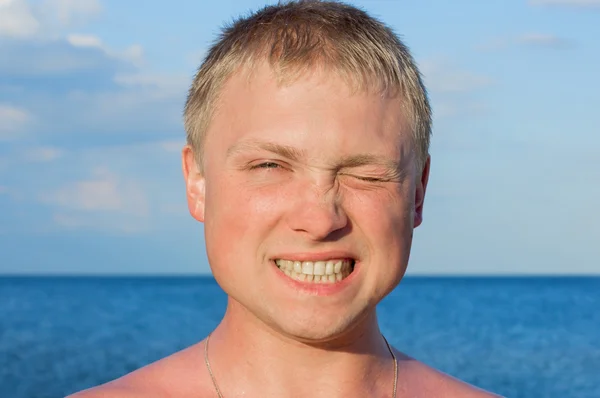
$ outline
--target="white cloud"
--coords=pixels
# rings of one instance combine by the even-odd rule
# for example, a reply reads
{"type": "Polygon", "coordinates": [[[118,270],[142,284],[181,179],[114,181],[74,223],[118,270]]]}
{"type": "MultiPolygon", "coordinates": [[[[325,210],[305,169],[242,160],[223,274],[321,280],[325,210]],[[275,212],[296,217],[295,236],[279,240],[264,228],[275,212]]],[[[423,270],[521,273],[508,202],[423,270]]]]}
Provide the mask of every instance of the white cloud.
{"type": "MultiPolygon", "coordinates": [[[[112,146],[96,146],[67,151],[58,159],[47,164],[44,181],[28,187],[26,194],[44,204],[44,216],[37,223],[49,230],[64,229],[98,231],[106,234],[133,233],[138,234],[151,232],[157,225],[174,225],[174,216],[185,216],[185,192],[181,187],[180,157],[171,150],[182,145],[182,138],[112,146]]],[[[23,179],[39,174],[39,166],[26,162],[22,156],[16,155],[11,164],[23,170],[23,179]]]]}
{"type": "Polygon", "coordinates": [[[447,61],[439,60],[430,60],[422,63],[420,69],[424,76],[425,83],[430,91],[441,92],[465,92],[472,91],[486,87],[492,84],[492,79],[486,76],[467,71],[461,70],[456,67],[447,61]]]}
{"type": "Polygon", "coordinates": [[[103,44],[100,38],[96,36],[91,35],[75,34],[67,35],[67,40],[71,45],[75,47],[90,48],[99,48],[103,49],[103,44]]]}
{"type": "Polygon", "coordinates": [[[11,91],[11,106],[0,104],[0,140],[14,140],[26,133],[38,137],[51,135],[56,137],[77,136],[80,140],[82,130],[89,134],[115,135],[133,134],[153,139],[170,131],[181,131],[181,111],[189,83],[189,76],[167,74],[148,70],[143,47],[137,44],[117,48],[103,41],[101,37],[85,30],[73,31],[72,27],[101,12],[99,0],[0,0],[0,16],[10,22],[17,21],[17,28],[22,29],[28,25],[20,22],[25,16],[38,27],[18,34],[27,35],[0,41],[0,85],[9,87],[11,91]]]}
{"type": "Polygon", "coordinates": [[[56,20],[61,26],[69,26],[76,22],[80,23],[85,21],[92,17],[96,16],[101,13],[102,8],[98,0],[45,0],[41,5],[40,10],[45,19],[56,20]]]}
{"type": "Polygon", "coordinates": [[[144,57],[144,50],[142,46],[138,44],[135,44],[130,46],[120,53],[116,54],[121,58],[130,62],[138,67],[142,66],[145,60],[144,57]]]}
{"type": "Polygon", "coordinates": [[[561,48],[570,47],[572,43],[568,40],[551,34],[535,33],[529,33],[521,36],[517,38],[518,42],[523,44],[546,47],[553,48],[561,48]]]}
{"type": "Polygon", "coordinates": [[[449,101],[442,101],[433,105],[433,115],[435,119],[456,117],[459,116],[466,116],[481,115],[488,111],[488,108],[484,102],[470,101],[460,103],[449,101]]]}
{"type": "Polygon", "coordinates": [[[431,99],[433,111],[433,115],[435,119],[480,115],[487,110],[487,106],[478,96],[481,90],[493,84],[493,80],[486,76],[459,68],[450,61],[443,59],[431,59],[420,63],[420,68],[424,78],[424,83],[431,95],[431,99]]]}
{"type": "Polygon", "coordinates": [[[67,229],[76,230],[88,229],[130,234],[144,232],[147,228],[147,223],[127,218],[118,218],[116,219],[103,217],[96,214],[79,214],[59,212],[53,214],[52,219],[56,226],[67,229]]]}
{"type": "Polygon", "coordinates": [[[162,139],[114,145],[97,145],[75,146],[67,150],[61,147],[49,146],[28,147],[26,143],[11,143],[11,149],[4,154],[0,154],[0,185],[12,189],[0,195],[3,200],[8,199],[11,206],[6,211],[19,222],[18,228],[29,231],[40,230],[56,232],[66,228],[113,235],[123,233],[146,234],[158,226],[173,225],[181,221],[174,216],[187,217],[185,210],[185,191],[182,187],[180,157],[175,149],[183,146],[183,137],[180,133],[166,136],[162,139]],[[14,170],[18,170],[18,180],[13,181],[14,170]],[[25,211],[25,199],[32,206],[25,211]],[[41,167],[44,177],[40,178],[41,167]],[[3,176],[10,177],[5,182],[3,176]],[[4,159],[7,166],[3,169],[4,159]],[[39,204],[31,203],[32,199],[39,204]]]}
{"type": "Polygon", "coordinates": [[[125,60],[137,66],[141,66],[144,61],[144,50],[142,46],[137,44],[132,45],[121,51],[114,50],[104,44],[100,38],[94,35],[86,34],[70,34],[65,37],[68,43],[77,48],[96,48],[101,50],[110,57],[125,60]]]}
{"type": "Polygon", "coordinates": [[[41,3],[36,3],[25,0],[0,0],[0,36],[5,36],[22,39],[37,36],[47,38],[49,33],[57,29],[59,30],[83,23],[98,14],[103,10],[98,0],[46,0],[41,3]]]}
{"type": "Polygon", "coordinates": [[[24,160],[33,163],[39,163],[50,162],[58,159],[62,157],[64,153],[62,149],[54,147],[34,147],[26,150],[23,155],[24,160]]]}
{"type": "Polygon", "coordinates": [[[158,89],[159,92],[169,95],[181,95],[186,93],[189,82],[189,77],[181,75],[174,75],[156,74],[137,72],[139,73],[125,74],[116,74],[114,78],[114,82],[125,87],[158,89]]]}
{"type": "Polygon", "coordinates": [[[525,45],[533,47],[542,47],[552,49],[565,49],[573,47],[575,43],[573,40],[547,33],[531,32],[533,33],[527,33],[517,36],[501,38],[495,38],[480,44],[475,48],[479,51],[497,51],[504,50],[517,45],[525,45]]]}
{"type": "Polygon", "coordinates": [[[565,6],[583,8],[600,7],[600,0],[530,0],[529,3],[530,5],[539,6],[565,6]]]}
{"type": "Polygon", "coordinates": [[[43,74],[69,72],[73,69],[85,69],[109,67],[122,70],[131,70],[142,65],[144,61],[144,49],[137,43],[123,49],[114,48],[104,43],[101,38],[93,34],[72,32],[72,26],[76,21],[78,25],[83,24],[87,17],[97,14],[101,8],[97,0],[48,0],[42,3],[29,2],[25,0],[0,0],[0,37],[6,36],[10,39],[0,42],[0,73],[10,80],[11,75],[31,76],[31,71],[37,79],[43,74]],[[60,22],[56,25],[55,20],[60,22]]]}
{"type": "Polygon", "coordinates": [[[10,140],[15,138],[20,135],[26,125],[31,119],[30,114],[24,109],[5,104],[0,104],[0,140],[10,140]]]}
{"type": "MultiPolygon", "coordinates": [[[[167,79],[164,84],[150,85],[134,85],[97,92],[89,90],[85,91],[72,91],[55,104],[52,112],[48,112],[45,116],[49,120],[46,126],[59,126],[62,135],[78,135],[84,128],[87,134],[106,135],[127,133],[131,136],[135,136],[142,140],[146,137],[156,138],[158,134],[163,135],[175,131],[182,132],[182,123],[181,112],[186,91],[184,86],[177,85],[178,77],[173,77],[174,83],[169,83],[167,79]],[[62,119],[57,121],[56,114],[67,115],[62,119]]],[[[56,131],[57,127],[52,128],[56,131]]]]}
{"type": "Polygon", "coordinates": [[[143,232],[149,228],[150,207],[147,196],[141,186],[135,180],[124,178],[105,168],[96,168],[90,178],[66,184],[56,190],[39,195],[39,200],[54,207],[52,219],[57,227],[71,229],[85,229],[100,230],[109,232],[132,233],[143,232]]]}
{"type": "Polygon", "coordinates": [[[148,230],[149,224],[150,206],[146,194],[140,185],[134,179],[126,179],[104,168],[96,168],[90,178],[66,184],[51,192],[40,195],[39,200],[54,207],[52,220],[57,227],[69,229],[83,229],[98,230],[113,233],[139,233],[148,230]]]}
{"type": "Polygon", "coordinates": [[[120,213],[143,217],[148,215],[149,209],[148,202],[142,189],[133,181],[125,181],[117,175],[104,168],[98,168],[93,171],[93,178],[68,184],[51,193],[42,195],[41,201],[69,210],[89,212],[98,212],[120,213]]]}
{"type": "Polygon", "coordinates": [[[62,40],[33,40],[25,42],[14,40],[0,42],[0,85],[4,80],[13,85],[10,106],[0,104],[0,114],[2,118],[0,125],[0,140],[19,138],[18,133],[33,133],[37,136],[47,135],[60,136],[77,135],[80,139],[82,130],[89,134],[130,134],[150,136],[181,130],[181,111],[189,83],[189,76],[152,73],[142,69],[144,53],[142,46],[133,45],[123,50],[110,49],[98,36],[84,34],[70,34],[62,40]],[[34,115],[35,131],[28,122],[30,115],[34,115]],[[27,105],[27,113],[23,108],[27,105]]]}
{"type": "Polygon", "coordinates": [[[29,5],[24,0],[0,0],[0,36],[5,36],[17,38],[21,38],[30,37],[34,35],[38,32],[40,25],[36,18],[35,18],[29,5]]]}
{"type": "Polygon", "coordinates": [[[185,141],[175,140],[171,140],[167,141],[163,141],[158,143],[159,147],[163,149],[164,151],[169,152],[177,153],[181,151],[185,145],[185,141]]]}

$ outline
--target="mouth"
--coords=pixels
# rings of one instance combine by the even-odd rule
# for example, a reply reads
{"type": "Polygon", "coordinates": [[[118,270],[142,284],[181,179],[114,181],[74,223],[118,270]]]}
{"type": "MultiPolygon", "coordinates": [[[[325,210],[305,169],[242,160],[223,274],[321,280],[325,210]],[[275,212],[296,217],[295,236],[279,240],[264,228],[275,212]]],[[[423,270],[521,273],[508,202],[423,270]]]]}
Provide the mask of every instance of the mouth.
{"type": "Polygon", "coordinates": [[[275,262],[280,271],[292,279],[303,282],[307,282],[325,284],[333,284],[341,281],[350,275],[354,269],[355,261],[351,259],[332,259],[325,261],[297,261],[282,259],[276,259],[275,262]]]}

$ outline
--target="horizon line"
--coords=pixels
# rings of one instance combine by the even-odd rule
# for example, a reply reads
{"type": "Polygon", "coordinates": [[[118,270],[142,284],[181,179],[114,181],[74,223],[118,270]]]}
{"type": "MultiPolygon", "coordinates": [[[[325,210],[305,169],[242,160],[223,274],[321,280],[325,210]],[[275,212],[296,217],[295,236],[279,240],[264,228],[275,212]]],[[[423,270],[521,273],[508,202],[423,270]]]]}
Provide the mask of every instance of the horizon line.
{"type": "MultiPolygon", "coordinates": [[[[0,273],[0,278],[93,278],[125,278],[151,279],[160,278],[214,278],[212,273],[0,273]]],[[[567,274],[557,273],[483,273],[479,274],[475,273],[419,273],[417,274],[407,274],[401,279],[410,278],[511,278],[600,278],[600,273],[571,273],[567,274]]]]}

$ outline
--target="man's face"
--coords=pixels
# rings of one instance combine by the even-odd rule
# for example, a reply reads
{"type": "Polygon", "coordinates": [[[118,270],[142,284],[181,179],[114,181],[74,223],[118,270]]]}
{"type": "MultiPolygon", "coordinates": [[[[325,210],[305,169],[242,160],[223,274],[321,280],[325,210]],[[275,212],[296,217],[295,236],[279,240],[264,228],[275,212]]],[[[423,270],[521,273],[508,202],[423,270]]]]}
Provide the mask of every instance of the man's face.
{"type": "Polygon", "coordinates": [[[278,86],[269,67],[264,65],[253,72],[250,80],[241,74],[234,75],[224,87],[205,141],[203,175],[199,174],[190,151],[184,150],[184,164],[190,213],[205,224],[205,237],[208,257],[215,278],[227,294],[245,308],[250,315],[280,333],[304,341],[327,341],[357,326],[400,281],[407,267],[413,230],[420,222],[428,170],[416,170],[415,146],[411,138],[408,119],[399,100],[375,94],[351,93],[349,87],[333,74],[313,74],[284,86],[278,86]]]}

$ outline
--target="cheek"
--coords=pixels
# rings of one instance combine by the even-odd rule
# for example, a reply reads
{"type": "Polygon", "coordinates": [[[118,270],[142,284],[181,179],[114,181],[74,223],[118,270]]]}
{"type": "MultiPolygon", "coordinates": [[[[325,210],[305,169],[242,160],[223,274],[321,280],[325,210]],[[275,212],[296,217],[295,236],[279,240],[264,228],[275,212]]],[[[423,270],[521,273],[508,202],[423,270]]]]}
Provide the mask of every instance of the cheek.
{"type": "Polygon", "coordinates": [[[207,249],[221,249],[229,253],[228,257],[237,257],[241,254],[248,256],[259,247],[261,242],[273,227],[282,211],[281,207],[284,202],[274,189],[267,189],[248,186],[242,182],[224,177],[216,184],[207,189],[205,225],[207,249]],[[212,243],[222,246],[223,247],[213,247],[212,243]]]}
{"type": "Polygon", "coordinates": [[[412,207],[409,196],[404,186],[400,185],[391,188],[387,190],[359,192],[354,194],[350,193],[345,195],[345,201],[349,210],[374,232],[392,237],[405,228],[406,221],[412,219],[412,207]]]}
{"type": "Polygon", "coordinates": [[[355,222],[365,237],[370,243],[372,256],[376,263],[382,264],[382,272],[396,272],[396,268],[389,268],[389,264],[398,264],[402,266],[407,261],[412,239],[413,212],[411,202],[406,187],[400,186],[395,190],[371,195],[367,197],[354,196],[351,207],[355,222]]]}

